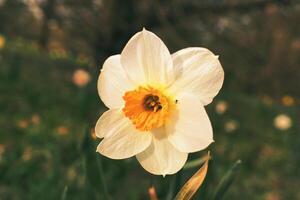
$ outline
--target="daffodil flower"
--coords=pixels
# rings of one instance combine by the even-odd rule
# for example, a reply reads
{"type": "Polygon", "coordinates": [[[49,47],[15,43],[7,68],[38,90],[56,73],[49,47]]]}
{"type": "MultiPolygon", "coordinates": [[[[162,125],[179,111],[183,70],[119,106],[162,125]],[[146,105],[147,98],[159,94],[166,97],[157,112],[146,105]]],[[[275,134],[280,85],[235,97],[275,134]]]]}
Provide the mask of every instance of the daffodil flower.
{"type": "Polygon", "coordinates": [[[103,138],[97,148],[97,152],[112,159],[123,159],[135,156],[144,169],[153,174],[158,175],[174,174],[182,168],[186,161],[189,153],[203,150],[214,141],[212,127],[204,107],[212,101],[219,91],[223,83],[224,73],[217,56],[207,49],[198,47],[185,48],[171,55],[168,49],[161,39],[153,33],[144,29],[132,37],[126,45],[120,55],[113,55],[104,62],[98,81],[98,89],[100,97],[109,110],[104,113],[97,122],[95,130],[97,137],[103,138]]]}

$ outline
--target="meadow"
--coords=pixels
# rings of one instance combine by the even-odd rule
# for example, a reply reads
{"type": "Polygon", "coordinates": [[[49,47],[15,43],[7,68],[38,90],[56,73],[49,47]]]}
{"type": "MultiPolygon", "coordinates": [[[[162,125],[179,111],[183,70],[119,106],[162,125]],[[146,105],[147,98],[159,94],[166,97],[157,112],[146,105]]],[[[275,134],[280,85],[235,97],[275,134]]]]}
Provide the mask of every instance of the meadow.
{"type": "MultiPolygon", "coordinates": [[[[121,26],[113,37],[115,46],[104,49],[107,43],[89,55],[90,48],[86,47],[80,52],[72,45],[63,49],[49,45],[48,49],[42,49],[37,41],[25,35],[12,34],[9,28],[1,28],[0,65],[0,200],[35,199],[136,199],[149,199],[148,190],[150,186],[155,185],[159,199],[171,199],[185,182],[196,172],[200,165],[182,169],[178,174],[164,177],[151,175],[142,168],[134,157],[126,160],[111,160],[95,152],[100,139],[96,138],[94,130],[97,119],[107,109],[98,97],[97,82],[101,67],[106,57],[111,54],[119,53],[133,30],[139,31],[140,26],[132,27],[128,30],[121,26]],[[127,30],[126,34],[122,35],[120,30],[127,30]],[[93,61],[96,53],[98,61],[93,61]]],[[[197,160],[210,151],[212,158],[204,184],[193,199],[210,199],[221,179],[237,160],[241,160],[233,181],[223,199],[262,199],[269,200],[300,199],[300,167],[299,145],[300,147],[299,124],[300,115],[299,68],[300,39],[296,19],[300,19],[299,5],[293,3],[291,7],[266,7],[261,11],[255,11],[245,18],[246,14],[228,14],[226,18],[219,18],[219,29],[225,29],[225,32],[216,32],[214,36],[202,34],[203,30],[198,31],[200,39],[177,44],[167,26],[146,27],[161,36],[171,48],[171,52],[186,46],[205,46],[218,54],[225,72],[225,82],[223,88],[214,100],[206,109],[213,126],[215,142],[206,150],[189,155],[189,161],[197,160]],[[236,19],[252,19],[251,25],[247,26],[236,19]],[[266,21],[274,25],[263,28],[266,21]],[[260,21],[265,15],[269,17],[264,22],[260,21]]],[[[184,35],[182,25],[178,28],[181,38],[188,39],[191,32],[184,35]]],[[[215,19],[209,18],[208,27],[215,19]]]]}

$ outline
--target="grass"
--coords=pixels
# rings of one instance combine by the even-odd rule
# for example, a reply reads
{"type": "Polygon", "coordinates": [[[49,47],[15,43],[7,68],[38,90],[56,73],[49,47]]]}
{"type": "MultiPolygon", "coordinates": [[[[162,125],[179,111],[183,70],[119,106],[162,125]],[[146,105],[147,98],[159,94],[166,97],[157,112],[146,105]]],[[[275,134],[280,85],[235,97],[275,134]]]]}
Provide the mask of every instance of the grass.
{"type": "MultiPolygon", "coordinates": [[[[135,158],[124,160],[111,160],[101,156],[93,151],[99,140],[93,139],[90,133],[101,113],[106,109],[101,102],[97,94],[96,85],[99,71],[89,66],[88,62],[81,62],[76,58],[54,54],[41,53],[31,45],[21,41],[8,41],[6,47],[0,51],[0,145],[0,199],[60,199],[67,185],[68,187],[66,199],[105,199],[102,178],[112,199],[148,199],[147,190],[150,185],[154,184],[157,189],[158,195],[162,199],[168,194],[171,183],[176,176],[159,177],[150,175],[141,168],[135,158]],[[84,88],[78,88],[72,81],[72,73],[79,68],[83,68],[91,74],[92,79],[84,88]],[[84,147],[84,139],[88,134],[88,147],[84,147]],[[100,162],[104,173],[98,173],[100,162]]],[[[207,178],[204,185],[198,193],[205,199],[210,199],[217,185],[225,173],[236,160],[241,159],[243,163],[237,178],[226,195],[224,199],[265,199],[276,196],[286,199],[295,199],[300,198],[300,192],[298,191],[300,171],[300,159],[298,152],[300,143],[299,134],[299,106],[283,106],[278,103],[266,104],[259,97],[246,95],[242,90],[238,93],[225,87],[212,104],[206,107],[214,128],[214,138],[216,142],[209,147],[212,157],[207,178]],[[274,117],[280,113],[285,113],[291,117],[293,124],[290,129],[283,131],[276,129],[273,125],[274,117]],[[215,106],[221,100],[227,102],[228,108],[225,113],[221,114],[216,113],[215,106]],[[234,121],[235,126],[231,131],[226,130],[226,126],[234,121]]],[[[198,168],[191,168],[181,172],[181,177],[177,184],[177,188],[185,182],[198,168]]],[[[189,156],[190,160],[196,159],[207,152],[203,151],[189,156]]]]}

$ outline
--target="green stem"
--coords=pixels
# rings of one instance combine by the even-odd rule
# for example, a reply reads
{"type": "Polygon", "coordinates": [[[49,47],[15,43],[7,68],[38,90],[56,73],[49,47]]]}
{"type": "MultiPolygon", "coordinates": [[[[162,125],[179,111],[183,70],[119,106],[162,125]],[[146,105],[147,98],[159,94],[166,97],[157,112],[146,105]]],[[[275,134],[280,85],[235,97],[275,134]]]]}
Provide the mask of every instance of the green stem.
{"type": "Polygon", "coordinates": [[[64,189],[61,196],[61,200],[66,200],[68,190],[68,186],[66,185],[64,188],[64,189]]]}
{"type": "Polygon", "coordinates": [[[103,186],[103,191],[105,199],[109,199],[108,200],[112,198],[110,197],[107,186],[105,180],[104,173],[101,160],[99,156],[97,156],[97,162],[98,168],[100,175],[100,180],[103,186]]]}
{"type": "Polygon", "coordinates": [[[226,192],[227,191],[234,180],[235,177],[238,170],[238,168],[242,162],[240,161],[242,160],[237,160],[227,172],[222,178],[220,182],[217,187],[213,196],[213,200],[218,200],[222,199],[222,198],[226,192]]]}

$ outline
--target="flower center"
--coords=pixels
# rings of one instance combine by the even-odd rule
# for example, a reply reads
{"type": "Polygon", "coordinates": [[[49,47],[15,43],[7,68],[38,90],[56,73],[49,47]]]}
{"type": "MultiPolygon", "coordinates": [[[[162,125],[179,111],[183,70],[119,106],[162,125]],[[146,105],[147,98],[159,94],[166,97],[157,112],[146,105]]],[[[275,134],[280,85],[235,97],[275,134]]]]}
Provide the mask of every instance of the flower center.
{"type": "Polygon", "coordinates": [[[139,87],[138,89],[126,92],[123,97],[125,104],[123,111],[126,117],[127,117],[132,121],[136,128],[142,131],[148,131],[154,128],[157,128],[163,125],[165,121],[169,114],[170,106],[171,105],[169,99],[159,90],[155,89],[151,87],[139,87]]]}
{"type": "Polygon", "coordinates": [[[143,101],[144,108],[145,110],[149,110],[155,112],[156,112],[162,109],[161,103],[159,101],[159,97],[156,95],[148,94],[150,95],[147,95],[144,99],[144,103],[143,101]]]}

